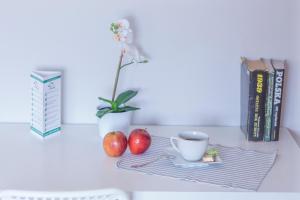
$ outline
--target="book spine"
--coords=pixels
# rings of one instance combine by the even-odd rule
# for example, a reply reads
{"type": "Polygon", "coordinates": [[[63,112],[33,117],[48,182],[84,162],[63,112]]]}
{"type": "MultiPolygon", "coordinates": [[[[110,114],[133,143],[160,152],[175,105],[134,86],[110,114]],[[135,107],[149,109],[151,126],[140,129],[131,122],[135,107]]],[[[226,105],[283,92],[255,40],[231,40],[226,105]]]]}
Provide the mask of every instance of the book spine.
{"type": "Polygon", "coordinates": [[[268,73],[267,90],[266,99],[266,103],[265,110],[266,108],[265,115],[265,122],[264,137],[264,141],[268,142],[271,141],[271,137],[272,121],[273,105],[273,101],[274,83],[274,74],[275,73],[272,72],[268,73]]]}
{"type": "Polygon", "coordinates": [[[252,79],[250,85],[250,96],[250,100],[251,98],[249,113],[250,111],[249,117],[250,115],[249,124],[250,122],[249,131],[249,136],[248,140],[253,141],[262,141],[264,136],[265,114],[265,100],[266,96],[267,80],[267,72],[263,71],[254,71],[252,74],[252,79]]]}
{"type": "Polygon", "coordinates": [[[281,115],[282,97],[283,92],[284,76],[284,69],[275,69],[274,85],[273,102],[272,122],[271,135],[271,140],[273,141],[277,141],[279,140],[280,122],[281,115]]]}
{"type": "Polygon", "coordinates": [[[247,133],[246,131],[247,140],[251,141],[254,137],[255,139],[255,135],[253,131],[254,129],[254,118],[255,114],[254,112],[255,108],[255,104],[256,88],[255,84],[257,81],[256,74],[258,73],[254,72],[250,72],[249,89],[249,98],[247,114],[248,114],[247,119],[247,133]]]}
{"type": "Polygon", "coordinates": [[[247,139],[248,139],[249,123],[249,119],[250,101],[251,101],[249,93],[250,83],[251,71],[250,73],[247,69],[247,66],[245,62],[243,62],[241,66],[241,81],[240,100],[241,114],[240,118],[241,122],[240,124],[241,129],[244,133],[247,139]]]}

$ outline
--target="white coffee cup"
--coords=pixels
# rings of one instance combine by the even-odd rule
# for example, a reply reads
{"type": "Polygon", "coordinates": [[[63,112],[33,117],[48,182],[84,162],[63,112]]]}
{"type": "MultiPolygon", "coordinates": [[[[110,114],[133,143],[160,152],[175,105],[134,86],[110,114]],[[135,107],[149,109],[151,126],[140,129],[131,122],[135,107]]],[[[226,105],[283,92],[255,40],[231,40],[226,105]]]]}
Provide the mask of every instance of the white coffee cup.
{"type": "Polygon", "coordinates": [[[187,131],[183,132],[180,132],[177,137],[171,137],[170,140],[172,147],[179,153],[180,153],[183,158],[188,161],[198,161],[202,158],[206,151],[207,150],[209,138],[207,134],[202,132],[194,131],[187,131]]]}

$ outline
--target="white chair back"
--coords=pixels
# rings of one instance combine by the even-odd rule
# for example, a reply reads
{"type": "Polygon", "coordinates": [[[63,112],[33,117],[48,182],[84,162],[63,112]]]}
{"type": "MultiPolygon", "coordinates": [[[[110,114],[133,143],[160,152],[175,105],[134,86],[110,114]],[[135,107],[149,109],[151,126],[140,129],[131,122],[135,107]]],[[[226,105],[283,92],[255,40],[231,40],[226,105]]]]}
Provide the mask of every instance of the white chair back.
{"type": "Polygon", "coordinates": [[[101,189],[103,190],[85,191],[63,192],[49,192],[27,191],[22,191],[12,190],[4,191],[0,193],[0,200],[129,200],[129,195],[123,191],[115,189],[101,189]]]}

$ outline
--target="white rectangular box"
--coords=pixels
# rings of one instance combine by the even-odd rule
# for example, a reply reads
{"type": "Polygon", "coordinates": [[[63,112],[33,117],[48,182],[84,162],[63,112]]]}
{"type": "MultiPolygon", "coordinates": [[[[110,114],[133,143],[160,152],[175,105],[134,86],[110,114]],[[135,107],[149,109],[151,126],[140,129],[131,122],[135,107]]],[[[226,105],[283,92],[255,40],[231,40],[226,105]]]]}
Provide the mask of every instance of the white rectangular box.
{"type": "Polygon", "coordinates": [[[45,137],[52,134],[61,132],[61,72],[57,71],[33,71],[31,74],[31,120],[31,132],[40,136],[45,137]]]}

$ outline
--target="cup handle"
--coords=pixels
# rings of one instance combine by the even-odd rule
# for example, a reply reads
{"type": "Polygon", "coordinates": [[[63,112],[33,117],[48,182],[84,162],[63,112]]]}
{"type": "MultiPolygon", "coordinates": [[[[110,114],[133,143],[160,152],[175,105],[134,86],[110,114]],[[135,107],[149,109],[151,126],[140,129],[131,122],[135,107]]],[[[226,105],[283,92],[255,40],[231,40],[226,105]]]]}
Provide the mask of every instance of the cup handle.
{"type": "Polygon", "coordinates": [[[179,153],[180,153],[177,143],[177,142],[179,138],[177,137],[171,137],[170,140],[171,146],[172,144],[173,149],[179,153]]]}

